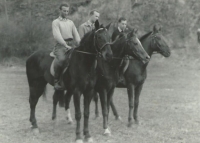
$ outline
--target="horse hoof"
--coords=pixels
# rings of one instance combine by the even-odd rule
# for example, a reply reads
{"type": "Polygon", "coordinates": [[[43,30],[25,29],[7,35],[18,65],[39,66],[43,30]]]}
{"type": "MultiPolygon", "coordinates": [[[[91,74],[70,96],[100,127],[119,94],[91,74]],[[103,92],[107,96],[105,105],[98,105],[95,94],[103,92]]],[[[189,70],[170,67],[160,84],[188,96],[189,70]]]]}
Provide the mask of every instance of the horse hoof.
{"type": "Polygon", "coordinates": [[[76,139],[76,143],[83,143],[82,139],[78,139],[77,141],[76,139]]]}
{"type": "Polygon", "coordinates": [[[70,118],[66,117],[67,123],[68,124],[72,124],[73,122],[74,121],[70,118]]]}
{"type": "Polygon", "coordinates": [[[32,131],[34,135],[38,135],[40,133],[38,128],[33,128],[32,131]]]}
{"type": "Polygon", "coordinates": [[[105,128],[104,135],[105,136],[111,136],[111,131],[107,128],[106,130],[105,128]]]}
{"type": "Polygon", "coordinates": [[[93,143],[93,138],[91,137],[89,138],[87,138],[84,140],[88,143],[93,143]]]}
{"type": "Polygon", "coordinates": [[[120,116],[116,116],[116,118],[115,119],[120,121],[123,122],[121,117],[120,116]]]}

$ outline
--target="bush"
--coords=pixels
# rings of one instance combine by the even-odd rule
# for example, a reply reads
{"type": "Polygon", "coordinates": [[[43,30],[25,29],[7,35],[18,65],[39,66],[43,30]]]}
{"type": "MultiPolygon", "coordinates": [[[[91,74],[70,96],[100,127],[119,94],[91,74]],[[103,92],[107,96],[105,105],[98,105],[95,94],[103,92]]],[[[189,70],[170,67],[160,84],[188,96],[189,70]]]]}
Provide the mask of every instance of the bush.
{"type": "Polygon", "coordinates": [[[38,49],[51,47],[53,43],[51,39],[51,33],[50,24],[47,24],[42,21],[33,21],[27,18],[19,23],[18,23],[14,20],[5,20],[5,18],[1,18],[0,21],[0,54],[2,58],[14,56],[16,57],[20,57],[29,56],[30,54],[38,49]]]}
{"type": "MultiPolygon", "coordinates": [[[[124,0],[123,2],[120,0],[90,0],[90,2],[79,1],[70,0],[72,8],[72,14],[70,18],[72,19],[77,27],[88,19],[89,10],[96,9],[100,12],[100,22],[106,25],[111,22],[117,21],[120,16],[126,16],[129,25],[138,27],[140,35],[142,35],[150,31],[155,23],[160,23],[163,27],[163,33],[167,38],[172,47],[178,49],[192,47],[197,47],[197,42],[193,39],[196,39],[196,29],[199,28],[200,21],[199,16],[200,18],[200,1],[198,0],[159,0],[124,0]]],[[[10,56],[25,56],[29,55],[34,51],[41,48],[53,48],[53,37],[51,31],[51,24],[52,20],[58,17],[59,10],[58,7],[63,0],[36,0],[32,1],[30,10],[28,4],[24,9],[20,8],[21,0],[16,0],[14,1],[8,1],[9,12],[8,15],[12,16],[8,22],[4,17],[0,17],[0,55],[5,57],[10,56]],[[28,18],[30,13],[31,9],[35,11],[32,14],[32,18],[28,18]],[[41,21],[42,18],[45,21],[41,21]],[[17,17],[16,19],[12,17],[17,17]]]]}

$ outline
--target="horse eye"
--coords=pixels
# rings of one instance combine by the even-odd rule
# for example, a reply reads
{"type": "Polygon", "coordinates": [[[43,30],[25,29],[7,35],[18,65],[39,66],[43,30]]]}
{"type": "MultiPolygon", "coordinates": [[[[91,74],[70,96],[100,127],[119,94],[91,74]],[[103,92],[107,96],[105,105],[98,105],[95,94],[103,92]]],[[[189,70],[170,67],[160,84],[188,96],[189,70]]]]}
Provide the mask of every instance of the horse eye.
{"type": "Polygon", "coordinates": [[[136,42],[133,44],[136,46],[139,44],[136,42]]]}

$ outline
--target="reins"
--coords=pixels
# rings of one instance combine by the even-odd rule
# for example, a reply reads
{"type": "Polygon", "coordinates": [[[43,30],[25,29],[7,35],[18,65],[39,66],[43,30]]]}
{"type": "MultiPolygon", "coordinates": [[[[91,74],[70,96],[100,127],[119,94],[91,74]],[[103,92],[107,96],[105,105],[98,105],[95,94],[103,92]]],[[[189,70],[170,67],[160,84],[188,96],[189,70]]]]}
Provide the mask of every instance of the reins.
{"type": "Polygon", "coordinates": [[[76,50],[74,51],[85,54],[97,56],[97,54],[87,52],[76,50]]]}
{"type": "MultiPolygon", "coordinates": [[[[98,53],[98,54],[87,52],[82,51],[78,50],[75,50],[76,52],[89,55],[91,55],[96,56],[100,53],[96,50],[98,53]]],[[[118,40],[120,39],[117,38],[111,43],[108,42],[106,43],[102,46],[100,46],[102,47],[98,49],[102,50],[106,45],[111,45],[117,41],[118,40]]],[[[132,58],[130,59],[129,57],[128,59],[123,57],[123,58],[116,57],[112,57],[112,59],[120,60],[124,59],[122,60],[138,60],[134,58],[132,58]]],[[[153,52],[153,54],[159,54],[159,52],[153,52]]],[[[129,40],[126,40],[127,43],[129,40]]],[[[96,46],[94,43],[95,47],[96,47],[96,46]]],[[[95,37],[94,38],[95,40],[95,37]]]]}

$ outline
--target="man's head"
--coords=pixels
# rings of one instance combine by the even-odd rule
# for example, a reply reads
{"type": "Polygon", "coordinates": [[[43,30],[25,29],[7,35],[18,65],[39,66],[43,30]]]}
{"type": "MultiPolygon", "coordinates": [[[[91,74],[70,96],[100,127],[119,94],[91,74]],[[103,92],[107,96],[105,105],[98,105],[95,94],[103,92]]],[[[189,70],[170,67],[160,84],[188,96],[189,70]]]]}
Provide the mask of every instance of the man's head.
{"type": "Polygon", "coordinates": [[[89,14],[90,16],[90,20],[89,18],[90,22],[95,23],[95,21],[99,19],[100,13],[96,10],[92,10],[92,12],[91,10],[89,14]]]}
{"type": "Polygon", "coordinates": [[[124,17],[120,17],[122,18],[119,18],[118,23],[118,27],[122,30],[124,31],[126,29],[127,21],[124,17]]]}
{"type": "Polygon", "coordinates": [[[69,11],[70,5],[67,3],[62,3],[59,8],[60,10],[60,15],[62,18],[66,18],[69,13],[69,11]]]}

